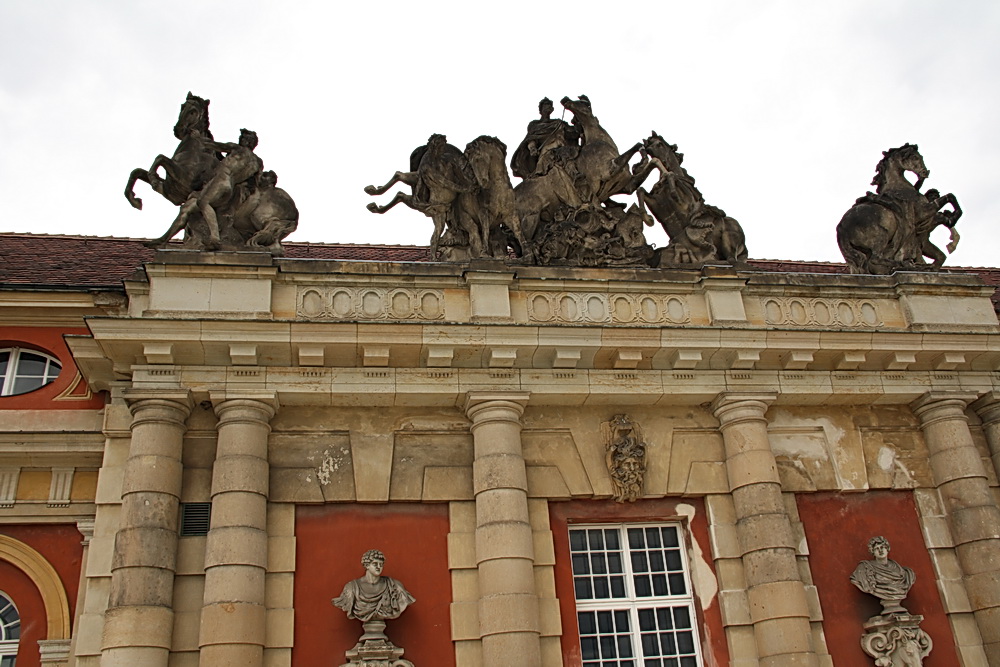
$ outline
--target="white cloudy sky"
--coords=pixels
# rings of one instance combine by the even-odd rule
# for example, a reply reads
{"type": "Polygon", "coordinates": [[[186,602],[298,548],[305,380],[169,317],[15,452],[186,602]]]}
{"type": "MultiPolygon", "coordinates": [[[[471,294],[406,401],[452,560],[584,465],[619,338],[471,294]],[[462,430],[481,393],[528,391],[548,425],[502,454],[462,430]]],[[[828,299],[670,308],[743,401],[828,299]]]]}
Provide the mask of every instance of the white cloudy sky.
{"type": "MultiPolygon", "coordinates": [[[[211,127],[218,141],[235,141],[242,126],[259,132],[258,153],[299,205],[301,222],[291,241],[427,244],[432,227],[428,218],[400,207],[380,217],[366,211],[365,184],[385,182],[434,131],[461,147],[481,133],[499,136],[513,153],[541,97],[589,95],[596,115],[623,149],[656,131],[679,147],[705,198],[742,222],[751,257],[841,261],[833,231],[843,212],[867,189],[883,149],[917,142],[932,173],[925,186],[956,194],[966,213],[958,226],[964,238],[948,265],[997,266],[1000,196],[995,185],[1000,167],[1000,3],[993,0],[784,1],[522,2],[286,2],[0,0],[0,231],[153,237],[167,229],[175,210],[144,184],[136,185],[146,209],[134,211],[122,195],[129,172],[176,148],[171,129],[187,90],[211,99],[211,127]]],[[[650,241],[663,246],[666,237],[650,230],[650,241]]]]}

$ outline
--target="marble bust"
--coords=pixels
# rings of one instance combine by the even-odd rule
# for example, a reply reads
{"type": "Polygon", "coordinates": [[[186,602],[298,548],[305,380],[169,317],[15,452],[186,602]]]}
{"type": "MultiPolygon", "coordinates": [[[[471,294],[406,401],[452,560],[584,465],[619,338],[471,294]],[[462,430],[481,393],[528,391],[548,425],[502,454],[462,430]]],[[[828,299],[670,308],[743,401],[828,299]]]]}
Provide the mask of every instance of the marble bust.
{"type": "Polygon", "coordinates": [[[340,596],[332,600],[332,604],[346,612],[348,618],[360,620],[365,623],[372,621],[382,621],[399,617],[407,606],[415,602],[415,598],[397,580],[382,575],[385,559],[384,555],[381,551],[373,549],[362,554],[361,562],[366,571],[360,578],[347,582],[340,596]]]}
{"type": "Polygon", "coordinates": [[[915,580],[915,575],[912,569],[903,566],[887,558],[890,547],[888,540],[880,535],[869,540],[869,550],[875,559],[860,562],[850,577],[852,583],[861,590],[880,599],[883,609],[883,615],[897,613],[904,614],[908,612],[901,606],[901,601],[906,597],[915,580]]]}

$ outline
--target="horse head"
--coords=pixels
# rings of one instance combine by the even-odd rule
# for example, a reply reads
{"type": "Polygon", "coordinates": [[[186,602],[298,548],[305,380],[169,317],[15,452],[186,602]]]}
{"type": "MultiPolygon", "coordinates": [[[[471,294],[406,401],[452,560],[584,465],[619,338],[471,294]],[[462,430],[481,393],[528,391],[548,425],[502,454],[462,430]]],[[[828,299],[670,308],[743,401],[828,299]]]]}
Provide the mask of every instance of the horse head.
{"type": "Polygon", "coordinates": [[[573,100],[567,96],[561,99],[561,103],[564,108],[572,112],[576,116],[587,118],[593,118],[592,106],[589,98],[585,95],[581,95],[577,100],[573,100]]]}
{"type": "Polygon", "coordinates": [[[900,147],[887,150],[883,152],[883,157],[876,167],[876,174],[871,183],[880,191],[885,185],[892,171],[903,172],[908,171],[913,173],[918,177],[917,188],[929,176],[929,172],[919,151],[917,145],[907,143],[900,147]]]}
{"type": "Polygon", "coordinates": [[[208,108],[210,101],[194,95],[189,91],[187,97],[181,108],[178,118],[173,130],[175,137],[179,140],[185,139],[192,130],[196,130],[209,139],[213,139],[209,129],[209,121],[208,108]]]}
{"type": "Polygon", "coordinates": [[[506,166],[506,145],[496,137],[483,135],[475,139],[466,146],[465,155],[471,167],[479,188],[489,188],[492,168],[498,164],[506,166]]]}
{"type": "Polygon", "coordinates": [[[643,147],[646,153],[660,160],[671,172],[680,173],[683,159],[683,154],[677,151],[677,145],[670,144],[653,130],[650,137],[642,141],[643,147]]]}

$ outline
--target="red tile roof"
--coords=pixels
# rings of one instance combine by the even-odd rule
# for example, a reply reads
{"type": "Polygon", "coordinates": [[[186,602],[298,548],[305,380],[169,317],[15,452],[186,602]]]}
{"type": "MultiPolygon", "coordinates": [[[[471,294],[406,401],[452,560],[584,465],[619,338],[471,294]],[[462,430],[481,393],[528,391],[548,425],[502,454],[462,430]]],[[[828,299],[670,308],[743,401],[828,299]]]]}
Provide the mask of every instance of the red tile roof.
{"type": "MultiPolygon", "coordinates": [[[[144,263],[152,259],[154,251],[142,245],[144,239],[17,233],[0,233],[0,285],[23,285],[96,289],[121,289],[121,282],[144,263]]],[[[286,242],[284,246],[287,258],[361,260],[403,262],[429,262],[429,248],[425,246],[369,245],[293,242],[286,242]]],[[[768,272],[821,273],[847,273],[847,267],[843,263],[777,260],[749,260],[750,267],[768,272]]],[[[950,271],[978,273],[987,285],[1000,287],[1000,268],[959,268],[952,267],[950,271]]],[[[993,296],[994,303],[1000,313],[1000,289],[993,296]]]]}

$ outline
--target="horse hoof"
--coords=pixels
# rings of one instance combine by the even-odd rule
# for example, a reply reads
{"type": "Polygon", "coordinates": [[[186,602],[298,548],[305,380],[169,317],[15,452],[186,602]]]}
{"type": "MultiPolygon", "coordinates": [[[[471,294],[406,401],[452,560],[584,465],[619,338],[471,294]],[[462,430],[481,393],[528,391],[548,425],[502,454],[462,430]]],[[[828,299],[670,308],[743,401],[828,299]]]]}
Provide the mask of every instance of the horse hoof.
{"type": "Polygon", "coordinates": [[[364,186],[364,190],[367,194],[372,195],[376,195],[378,194],[376,186],[372,185],[364,186]]]}
{"type": "Polygon", "coordinates": [[[381,213],[377,204],[373,202],[372,202],[368,204],[366,208],[371,212],[376,213],[381,213]]]}
{"type": "Polygon", "coordinates": [[[131,198],[130,196],[129,200],[130,204],[137,210],[142,210],[142,200],[139,198],[131,198]]]}

